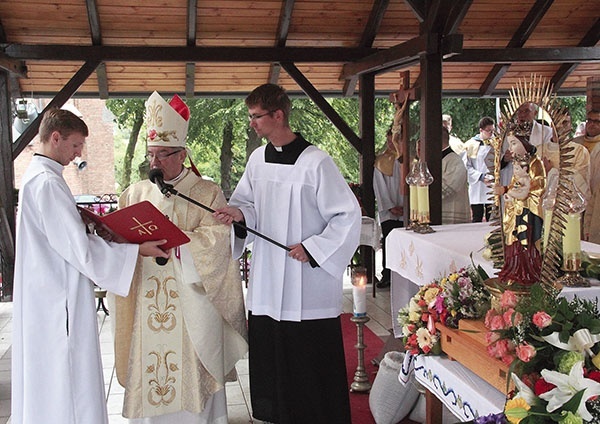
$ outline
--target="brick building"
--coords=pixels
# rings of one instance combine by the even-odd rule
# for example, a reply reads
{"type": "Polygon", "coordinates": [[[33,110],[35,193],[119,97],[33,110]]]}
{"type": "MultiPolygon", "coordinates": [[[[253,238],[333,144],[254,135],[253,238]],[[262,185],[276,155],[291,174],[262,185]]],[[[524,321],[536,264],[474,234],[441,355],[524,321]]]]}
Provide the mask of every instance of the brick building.
{"type": "MultiPolygon", "coordinates": [[[[79,170],[77,165],[71,164],[66,166],[63,174],[74,195],[87,194],[100,195],[115,192],[113,117],[111,113],[105,106],[105,101],[97,99],[75,99],[69,101],[65,106],[68,110],[72,107],[79,111],[88,126],[90,134],[87,139],[82,158],[87,164],[84,169],[79,170]]],[[[27,167],[39,141],[37,136],[32,143],[24,149],[14,162],[15,187],[19,188],[22,175],[27,167]]],[[[49,100],[34,100],[40,111],[49,100]]]]}

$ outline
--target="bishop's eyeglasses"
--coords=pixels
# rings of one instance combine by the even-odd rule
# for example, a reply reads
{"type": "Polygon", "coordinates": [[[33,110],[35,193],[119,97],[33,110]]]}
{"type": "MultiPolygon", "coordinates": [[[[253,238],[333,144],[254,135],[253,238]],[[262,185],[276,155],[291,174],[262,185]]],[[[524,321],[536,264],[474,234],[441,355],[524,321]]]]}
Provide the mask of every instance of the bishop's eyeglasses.
{"type": "Polygon", "coordinates": [[[145,156],[145,158],[149,161],[151,161],[156,158],[160,161],[162,161],[171,156],[185,149],[179,149],[171,152],[168,152],[162,151],[155,154],[153,153],[148,152],[145,156]]]}

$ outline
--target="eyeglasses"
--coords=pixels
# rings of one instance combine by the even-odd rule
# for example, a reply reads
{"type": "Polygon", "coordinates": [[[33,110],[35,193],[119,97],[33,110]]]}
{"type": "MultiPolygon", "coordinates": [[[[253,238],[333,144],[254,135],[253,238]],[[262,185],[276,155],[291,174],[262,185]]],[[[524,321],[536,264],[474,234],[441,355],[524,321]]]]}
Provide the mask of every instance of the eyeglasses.
{"type": "Polygon", "coordinates": [[[163,151],[156,154],[152,153],[147,153],[144,157],[149,161],[151,161],[156,158],[160,161],[162,161],[171,156],[182,151],[183,149],[179,149],[169,153],[163,151]]]}
{"type": "Polygon", "coordinates": [[[250,122],[254,121],[258,120],[258,119],[271,114],[276,111],[272,110],[274,111],[269,111],[259,115],[255,114],[248,115],[248,118],[250,122]]]}

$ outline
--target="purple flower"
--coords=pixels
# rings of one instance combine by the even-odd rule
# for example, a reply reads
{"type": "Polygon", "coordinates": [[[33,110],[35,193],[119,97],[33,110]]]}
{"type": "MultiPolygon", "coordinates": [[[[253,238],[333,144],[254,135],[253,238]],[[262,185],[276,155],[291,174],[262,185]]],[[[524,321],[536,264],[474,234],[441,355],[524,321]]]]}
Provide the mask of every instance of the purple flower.
{"type": "Polygon", "coordinates": [[[490,414],[485,416],[479,417],[473,421],[476,424],[507,424],[508,422],[504,414],[505,413],[500,413],[496,414],[490,414]]]}

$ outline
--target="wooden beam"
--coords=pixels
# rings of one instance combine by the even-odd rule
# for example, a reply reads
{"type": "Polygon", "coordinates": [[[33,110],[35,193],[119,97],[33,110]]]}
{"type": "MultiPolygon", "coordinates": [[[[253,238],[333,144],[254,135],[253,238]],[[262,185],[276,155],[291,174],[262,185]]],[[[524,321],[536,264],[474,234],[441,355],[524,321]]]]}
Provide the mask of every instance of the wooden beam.
{"type": "Polygon", "coordinates": [[[186,63],[185,87],[185,95],[187,99],[194,98],[195,92],[195,63],[186,63]]]}
{"type": "Polygon", "coordinates": [[[187,46],[196,46],[197,28],[197,0],[188,0],[187,5],[187,46]]]}
{"type": "MultiPolygon", "coordinates": [[[[382,21],[389,4],[389,0],[375,0],[366,25],[358,45],[361,47],[372,47],[373,43],[378,32],[382,21]]],[[[356,75],[350,78],[345,80],[342,92],[345,97],[353,96],[358,80],[358,76],[356,75]]]]}
{"type": "MultiPolygon", "coordinates": [[[[594,24],[578,44],[578,47],[582,47],[595,46],[600,39],[600,18],[598,18],[594,24]]],[[[559,88],[564,82],[569,75],[578,65],[578,63],[564,63],[554,75],[551,80],[552,86],[553,84],[555,90],[559,88]]]]}
{"type": "Polygon", "coordinates": [[[362,155],[362,146],[360,138],[355,133],[318,91],[308,80],[293,63],[287,62],[282,62],[281,65],[295,82],[297,83],[304,92],[319,108],[332,123],[353,146],[362,155]]]}
{"type": "Polygon", "coordinates": [[[35,120],[33,120],[17,140],[13,143],[12,154],[13,161],[18,156],[37,134],[41,120],[46,111],[55,107],[61,107],[70,98],[95,70],[100,63],[99,61],[89,61],[84,63],[81,67],[54,98],[48,104],[35,120]]]}
{"type": "Polygon", "coordinates": [[[473,1],[474,0],[456,0],[451,3],[452,5],[450,12],[448,15],[445,27],[442,32],[444,35],[456,33],[468,11],[473,1]]]}
{"type": "MultiPolygon", "coordinates": [[[[374,108],[375,100],[375,74],[364,74],[359,77],[359,122],[361,138],[362,152],[359,159],[360,169],[360,182],[362,190],[362,204],[365,215],[375,219],[375,197],[373,183],[373,173],[375,157],[375,112],[374,108]]],[[[375,264],[375,253],[373,248],[369,246],[361,246],[361,254],[367,271],[368,283],[372,285],[372,292],[374,298],[376,295],[375,264]]]]}
{"type": "Polygon", "coordinates": [[[404,2],[411,10],[414,14],[417,19],[420,23],[424,22],[427,16],[426,7],[426,0],[404,0],[404,2]]]}
{"type": "MultiPolygon", "coordinates": [[[[286,0],[282,2],[278,24],[275,46],[279,48],[285,47],[287,40],[295,0],[286,0]]],[[[279,79],[281,65],[277,62],[273,62],[270,66],[268,78],[268,83],[277,84],[279,79]]]]}
{"type": "MultiPolygon", "coordinates": [[[[188,0],[187,11],[187,41],[186,43],[188,47],[196,47],[197,29],[197,0],[188,0]]],[[[191,62],[187,62],[185,70],[185,95],[187,99],[193,98],[195,93],[195,63],[191,62]]]]}
{"type": "Polygon", "coordinates": [[[12,74],[25,78],[27,77],[27,69],[23,60],[18,60],[8,57],[1,52],[0,53],[0,69],[7,71],[12,74]]]}
{"type": "Polygon", "coordinates": [[[441,225],[442,191],[442,154],[441,141],[442,123],[441,119],[442,111],[441,103],[442,95],[442,56],[439,52],[421,56],[421,93],[420,126],[420,158],[427,162],[431,174],[434,180],[429,187],[431,225],[441,225]]]}
{"type": "MultiPolygon", "coordinates": [[[[537,0],[507,45],[508,48],[522,47],[529,38],[537,26],[552,4],[554,0],[537,0]]],[[[508,69],[509,64],[498,64],[493,67],[480,88],[480,92],[482,96],[489,96],[495,88],[502,77],[508,69]]]]}
{"type": "Polygon", "coordinates": [[[489,49],[464,49],[459,53],[450,58],[446,58],[445,61],[450,62],[477,63],[487,63],[508,64],[516,62],[525,63],[568,63],[572,62],[591,63],[600,61],[600,47],[560,47],[558,48],[511,48],[489,49]]]}
{"type": "Polygon", "coordinates": [[[13,59],[32,60],[46,60],[81,61],[94,60],[100,62],[120,61],[137,62],[159,61],[170,62],[245,62],[249,63],[266,62],[303,62],[322,63],[351,62],[380,51],[379,49],[368,48],[324,47],[320,48],[310,47],[285,47],[281,48],[265,47],[203,47],[177,46],[173,47],[155,46],[136,46],[132,47],[118,46],[85,46],[63,45],[40,45],[8,44],[4,50],[6,56],[13,59]]]}
{"type": "Polygon", "coordinates": [[[374,54],[358,60],[352,63],[344,64],[340,80],[347,79],[355,75],[360,75],[366,73],[371,73],[393,67],[398,67],[404,65],[409,66],[419,61],[419,56],[425,53],[437,51],[439,47],[437,39],[437,34],[423,35],[412,39],[383,51],[374,54]]]}
{"type": "Polygon", "coordinates": [[[104,100],[109,98],[109,94],[108,81],[105,63],[100,63],[96,69],[96,74],[98,86],[98,91],[100,99],[104,99],[104,100]]]}
{"type": "Polygon", "coordinates": [[[96,0],[85,0],[86,4],[92,42],[93,45],[101,45],[102,41],[100,23],[97,6],[96,0]]]}
{"type": "Polygon", "coordinates": [[[15,214],[16,208],[14,196],[14,166],[12,156],[12,137],[11,133],[12,123],[11,101],[8,84],[9,80],[9,73],[0,69],[0,128],[7,129],[0,131],[0,173],[2,177],[0,181],[0,250],[2,257],[2,263],[0,271],[2,275],[2,300],[12,295],[12,291],[14,272],[14,263],[15,251],[14,247],[15,227],[15,214]]]}

